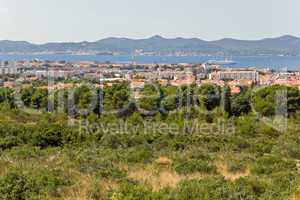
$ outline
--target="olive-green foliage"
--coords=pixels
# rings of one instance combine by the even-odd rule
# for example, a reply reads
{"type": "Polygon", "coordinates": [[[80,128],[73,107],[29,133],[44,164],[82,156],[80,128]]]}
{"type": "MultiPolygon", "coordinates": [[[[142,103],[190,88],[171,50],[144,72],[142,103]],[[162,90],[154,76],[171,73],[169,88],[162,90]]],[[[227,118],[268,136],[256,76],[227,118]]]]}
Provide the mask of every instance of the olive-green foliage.
{"type": "Polygon", "coordinates": [[[14,91],[12,89],[0,88],[0,104],[6,103],[11,108],[15,106],[14,97],[14,91]]]}
{"type": "MultiPolygon", "coordinates": [[[[210,84],[204,84],[200,86],[192,85],[190,86],[174,87],[169,86],[163,87],[158,84],[146,84],[144,88],[140,91],[140,98],[137,100],[131,99],[132,95],[129,86],[127,82],[114,84],[112,87],[105,86],[103,90],[92,88],[86,85],[82,85],[74,89],[74,99],[72,99],[72,92],[68,90],[54,92],[54,100],[52,95],[49,95],[47,90],[33,87],[26,87],[21,90],[21,99],[25,106],[48,111],[58,110],[59,109],[76,117],[81,116],[85,116],[94,112],[96,114],[100,116],[103,112],[113,113],[120,117],[126,117],[132,114],[137,109],[144,115],[154,115],[158,112],[162,112],[167,113],[181,107],[200,107],[210,111],[221,106],[222,99],[225,113],[230,116],[238,116],[250,113],[253,109],[258,114],[265,116],[273,116],[276,114],[293,114],[300,110],[300,95],[299,91],[296,87],[278,86],[277,85],[258,89],[241,88],[241,94],[230,95],[230,88],[226,86],[223,90],[218,86],[210,84]],[[48,100],[55,103],[51,106],[48,106],[48,100]]],[[[0,103],[6,102],[10,107],[14,107],[13,90],[0,89],[0,103]]]]}
{"type": "Polygon", "coordinates": [[[163,94],[161,89],[159,85],[145,85],[145,86],[141,92],[141,97],[142,98],[138,99],[138,108],[142,109],[147,111],[154,112],[154,113],[159,111],[162,97],[163,97],[163,94]]]}
{"type": "Polygon", "coordinates": [[[285,109],[288,113],[293,113],[300,109],[300,99],[299,90],[295,87],[291,87],[275,85],[276,86],[265,87],[267,88],[259,89],[253,96],[253,101],[255,110],[264,116],[273,116],[276,114],[284,114],[285,109]]]}
{"type": "Polygon", "coordinates": [[[111,199],[116,200],[138,200],[145,199],[150,200],[169,199],[168,196],[163,193],[153,193],[150,188],[140,185],[128,182],[126,182],[122,184],[118,192],[113,193],[111,199]]]}
{"type": "Polygon", "coordinates": [[[232,115],[237,116],[243,115],[244,114],[248,114],[251,110],[251,102],[250,91],[243,91],[239,94],[232,95],[231,102],[231,109],[232,115]]]}
{"type": "Polygon", "coordinates": [[[252,169],[251,169],[253,173],[257,174],[261,174],[270,175],[268,174],[276,173],[287,170],[288,171],[292,172],[293,170],[294,172],[297,170],[295,162],[288,160],[284,160],[281,158],[274,156],[264,156],[257,159],[255,165],[253,165],[252,169]]]}
{"type": "Polygon", "coordinates": [[[127,149],[125,153],[124,153],[122,157],[125,162],[134,163],[142,163],[150,161],[150,160],[152,157],[152,151],[150,147],[146,145],[142,145],[144,146],[136,147],[138,148],[127,149]]]}
{"type": "Polygon", "coordinates": [[[34,146],[43,147],[41,148],[52,147],[50,146],[55,147],[62,146],[67,143],[75,143],[81,140],[80,136],[77,130],[76,133],[73,129],[57,124],[52,124],[50,125],[46,125],[44,126],[42,125],[35,130],[34,131],[31,137],[31,141],[34,146]]]}
{"type": "MultiPolygon", "coordinates": [[[[249,110],[249,89],[238,95],[232,95],[230,99],[233,117],[225,118],[220,107],[221,97],[219,88],[208,85],[198,87],[194,85],[190,88],[186,87],[179,88],[173,87],[159,88],[159,96],[154,100],[156,108],[165,108],[151,116],[146,116],[134,107],[127,107],[124,112],[110,113],[90,113],[90,115],[75,115],[75,124],[68,124],[68,116],[64,113],[27,113],[9,104],[11,91],[0,90],[0,169],[0,199],[9,200],[46,199],[53,200],[64,199],[66,194],[74,189],[88,191],[90,199],[118,199],[123,200],[140,199],[189,200],[193,199],[210,200],[221,199],[242,200],[285,200],[296,194],[300,185],[299,166],[300,153],[299,122],[298,93],[293,89],[288,89],[288,106],[289,110],[288,127],[284,133],[270,126],[249,110]],[[137,168],[170,171],[181,181],[176,185],[153,190],[151,182],[133,179],[131,172],[137,168]],[[250,171],[250,173],[234,181],[225,180],[218,168],[221,160],[229,173],[241,173],[250,171]],[[232,122],[235,126],[235,133],[228,133],[214,127],[219,120],[225,123],[232,122]],[[208,133],[192,129],[193,123],[204,123],[214,132],[208,133]],[[176,130],[161,130],[160,123],[167,125],[176,125],[176,130]],[[166,163],[155,165],[159,161],[158,157],[167,157],[166,163]],[[144,129],[144,124],[153,125],[153,128],[144,129]],[[85,188],[81,188],[90,180],[94,180],[85,188]],[[81,127],[76,123],[80,121],[81,127]],[[86,127],[83,122],[88,122],[86,127]],[[204,176],[197,178],[199,174],[204,176]]],[[[104,111],[119,110],[133,103],[128,92],[128,84],[121,83],[111,87],[104,87],[104,99],[96,99],[104,101],[104,111]]],[[[272,114],[264,111],[273,111],[265,99],[271,99],[274,92],[269,87],[255,93],[253,97],[257,104],[256,111],[267,115],[272,114]]],[[[25,104],[32,108],[42,107],[43,91],[33,88],[25,88],[21,93],[25,104]]],[[[76,93],[76,107],[84,109],[90,102],[91,92],[82,86],[76,93]]],[[[144,95],[154,94],[154,88],[146,85],[144,95]]],[[[162,175],[157,171],[157,178],[162,175]]],[[[276,89],[282,86],[270,87],[276,89]]]]}
{"type": "Polygon", "coordinates": [[[111,161],[105,160],[103,158],[105,152],[91,151],[84,151],[72,158],[80,172],[85,173],[93,174],[98,177],[104,178],[119,179],[126,177],[126,173],[115,167],[111,161]]]}
{"type": "Polygon", "coordinates": [[[128,109],[130,109],[130,95],[129,84],[127,83],[121,84],[123,83],[118,83],[120,84],[114,84],[112,87],[108,87],[104,88],[104,97],[103,102],[104,110],[107,111],[112,111],[121,112],[121,113],[125,111],[130,112],[128,109]]]}
{"type": "Polygon", "coordinates": [[[17,200],[15,199],[22,200],[26,200],[37,199],[37,197],[40,192],[40,191],[39,187],[35,181],[30,178],[25,176],[25,175],[12,172],[8,174],[7,174],[0,179],[0,193],[1,199],[6,200],[17,200]]]}
{"type": "Polygon", "coordinates": [[[26,175],[15,170],[9,172],[0,178],[0,198],[4,200],[28,200],[41,199],[45,198],[46,194],[53,196],[58,196],[57,189],[62,186],[66,186],[70,183],[57,172],[53,171],[45,171],[38,175],[26,175]]]}
{"type": "Polygon", "coordinates": [[[178,103],[178,97],[176,96],[168,96],[164,98],[162,102],[162,106],[164,110],[165,109],[167,111],[172,111],[176,109],[177,109],[178,103]]]}
{"type": "Polygon", "coordinates": [[[212,173],[216,173],[216,168],[214,165],[207,161],[206,160],[190,159],[191,160],[181,161],[176,164],[175,165],[175,169],[178,173],[183,174],[189,174],[198,172],[200,173],[207,174],[212,173]]]}
{"type": "Polygon", "coordinates": [[[220,105],[221,99],[221,92],[219,87],[218,86],[206,84],[207,85],[203,85],[197,90],[199,97],[200,103],[208,110],[212,110],[218,106],[220,105]]]}

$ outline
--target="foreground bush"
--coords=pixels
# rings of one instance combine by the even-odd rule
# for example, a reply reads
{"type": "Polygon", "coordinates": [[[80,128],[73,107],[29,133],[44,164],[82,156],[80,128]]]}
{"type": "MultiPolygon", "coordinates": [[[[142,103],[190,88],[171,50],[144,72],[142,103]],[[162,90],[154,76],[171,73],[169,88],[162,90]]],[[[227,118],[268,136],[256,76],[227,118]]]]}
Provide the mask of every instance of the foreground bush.
{"type": "Polygon", "coordinates": [[[41,174],[36,176],[32,176],[26,175],[20,172],[15,171],[11,171],[5,175],[0,178],[0,200],[31,200],[44,199],[46,195],[59,196],[57,189],[60,187],[68,184],[68,182],[61,177],[55,172],[45,172],[41,174]]]}

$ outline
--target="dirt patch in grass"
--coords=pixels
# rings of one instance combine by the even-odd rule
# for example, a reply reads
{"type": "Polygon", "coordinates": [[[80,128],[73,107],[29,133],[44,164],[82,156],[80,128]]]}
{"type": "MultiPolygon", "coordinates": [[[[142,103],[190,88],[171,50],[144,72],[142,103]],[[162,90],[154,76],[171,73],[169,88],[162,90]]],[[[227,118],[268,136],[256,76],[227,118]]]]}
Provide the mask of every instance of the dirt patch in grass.
{"type": "Polygon", "coordinates": [[[230,172],[230,171],[224,162],[217,162],[216,164],[217,168],[217,172],[223,176],[226,180],[233,181],[237,180],[243,177],[246,177],[250,175],[250,170],[248,169],[242,170],[244,171],[230,172]]]}
{"type": "Polygon", "coordinates": [[[152,165],[142,166],[137,166],[130,169],[128,169],[127,174],[128,172],[128,177],[133,180],[138,181],[151,186],[153,190],[154,191],[158,191],[165,188],[176,188],[178,184],[182,181],[187,180],[200,179],[206,176],[208,176],[199,173],[195,173],[186,175],[182,175],[178,174],[175,170],[171,169],[172,160],[166,157],[159,157],[152,165]],[[159,164],[158,166],[156,165],[159,164]]]}
{"type": "Polygon", "coordinates": [[[155,160],[155,163],[161,165],[170,166],[172,164],[172,160],[167,157],[163,156],[162,156],[155,160]]]}
{"type": "Polygon", "coordinates": [[[297,195],[295,194],[291,196],[290,200],[300,200],[300,195],[297,195]]]}
{"type": "Polygon", "coordinates": [[[128,177],[134,180],[142,182],[149,185],[153,188],[154,191],[158,191],[162,189],[163,188],[175,188],[177,185],[182,179],[183,178],[176,173],[176,172],[169,170],[164,170],[159,172],[153,169],[147,168],[143,169],[139,169],[129,171],[128,177]]]}

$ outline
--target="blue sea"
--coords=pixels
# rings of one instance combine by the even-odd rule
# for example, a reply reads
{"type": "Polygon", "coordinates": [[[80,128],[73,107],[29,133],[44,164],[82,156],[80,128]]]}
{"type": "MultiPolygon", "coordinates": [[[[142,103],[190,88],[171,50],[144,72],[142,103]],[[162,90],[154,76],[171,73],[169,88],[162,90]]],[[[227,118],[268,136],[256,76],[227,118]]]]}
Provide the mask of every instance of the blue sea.
{"type": "MultiPolygon", "coordinates": [[[[59,54],[28,55],[30,54],[22,55],[12,55],[0,54],[0,61],[10,61],[31,60],[35,59],[55,61],[96,61],[100,62],[123,63],[130,63],[135,62],[140,64],[151,63],[166,64],[189,63],[201,63],[205,62],[209,60],[222,60],[226,59],[225,57],[203,56],[137,56],[135,57],[122,55],[118,56],[96,55],[65,55],[59,54]]],[[[229,58],[237,63],[227,67],[245,67],[268,68],[278,70],[300,70],[300,56],[234,56],[229,58]]]]}

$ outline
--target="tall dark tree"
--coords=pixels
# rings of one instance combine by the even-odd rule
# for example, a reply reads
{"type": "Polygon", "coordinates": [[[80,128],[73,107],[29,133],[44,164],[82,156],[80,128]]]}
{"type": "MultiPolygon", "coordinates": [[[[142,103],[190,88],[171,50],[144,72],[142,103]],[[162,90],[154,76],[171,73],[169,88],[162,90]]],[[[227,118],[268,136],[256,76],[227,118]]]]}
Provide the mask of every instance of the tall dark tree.
{"type": "Polygon", "coordinates": [[[227,84],[223,89],[222,99],[223,103],[223,108],[225,113],[229,116],[231,116],[232,113],[231,108],[231,90],[229,86],[227,84]]]}
{"type": "Polygon", "coordinates": [[[204,84],[198,89],[197,93],[200,104],[206,108],[208,110],[212,110],[220,105],[221,98],[221,94],[220,89],[218,86],[210,84],[204,84]]]}
{"type": "Polygon", "coordinates": [[[148,114],[155,114],[159,111],[160,107],[160,104],[163,97],[163,92],[159,86],[160,85],[145,85],[145,86],[141,93],[141,97],[138,101],[138,106],[140,110],[140,111],[144,112],[148,114]]]}
{"type": "Polygon", "coordinates": [[[46,109],[48,97],[47,94],[48,96],[47,90],[41,89],[36,89],[33,94],[31,98],[31,106],[36,109],[40,109],[42,108],[46,109]]]}
{"type": "Polygon", "coordinates": [[[22,88],[20,95],[21,93],[21,99],[23,102],[25,106],[30,106],[31,104],[32,97],[35,91],[36,90],[32,87],[24,87],[26,88],[22,88]]]}
{"type": "Polygon", "coordinates": [[[269,87],[263,88],[259,90],[254,93],[253,98],[254,107],[255,111],[259,113],[264,116],[273,116],[277,114],[290,114],[295,113],[300,110],[300,93],[298,88],[296,87],[291,87],[278,85],[274,85],[269,87]]]}
{"type": "Polygon", "coordinates": [[[244,114],[248,114],[251,110],[251,100],[249,91],[242,90],[241,93],[233,95],[232,94],[231,103],[231,109],[232,115],[237,116],[243,115],[244,114]]]}
{"type": "Polygon", "coordinates": [[[95,115],[96,113],[98,117],[101,115],[103,107],[103,93],[102,89],[98,89],[97,92],[97,99],[94,111],[95,115]]]}

